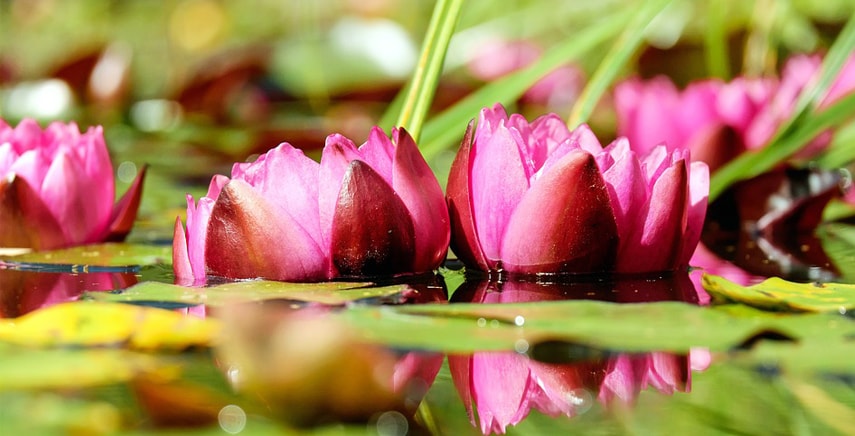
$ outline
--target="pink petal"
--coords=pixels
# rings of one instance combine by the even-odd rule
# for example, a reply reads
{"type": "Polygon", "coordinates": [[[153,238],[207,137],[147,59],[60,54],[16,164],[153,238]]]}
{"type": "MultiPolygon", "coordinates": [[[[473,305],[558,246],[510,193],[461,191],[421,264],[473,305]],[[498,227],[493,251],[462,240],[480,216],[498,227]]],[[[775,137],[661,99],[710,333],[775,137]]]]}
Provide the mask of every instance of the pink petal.
{"type": "Polygon", "coordinates": [[[144,165],[127,191],[115,205],[112,212],[107,234],[101,239],[112,242],[123,241],[131,231],[140,205],[142,194],[142,187],[148,167],[144,165]]]}
{"type": "MultiPolygon", "coordinates": [[[[89,186],[87,176],[72,158],[63,150],[56,156],[47,173],[41,188],[42,199],[61,224],[67,240],[74,245],[91,242],[90,237],[96,232],[101,234],[106,228],[110,212],[109,208],[104,208],[102,204],[105,200],[96,196],[90,197],[86,190],[89,186]]],[[[113,198],[106,200],[108,206],[112,206],[113,198]]]]}
{"type": "Polygon", "coordinates": [[[233,180],[224,187],[212,209],[206,237],[205,260],[210,274],[231,278],[263,278],[287,281],[316,280],[327,278],[327,267],[324,254],[306,231],[286,214],[281,214],[247,183],[241,180],[233,180]]]}
{"type": "Polygon", "coordinates": [[[61,227],[51,212],[43,202],[40,197],[27,181],[13,174],[0,181],[0,237],[0,246],[31,248],[38,250],[61,248],[68,245],[61,227]]]}
{"type": "Polygon", "coordinates": [[[483,352],[475,354],[472,358],[471,382],[482,431],[486,434],[491,431],[504,433],[507,426],[517,424],[521,419],[519,412],[525,406],[526,390],[529,380],[529,370],[527,357],[505,352],[483,352]]]}
{"type": "MultiPolygon", "coordinates": [[[[608,189],[616,221],[619,239],[623,240],[640,231],[639,215],[648,201],[647,183],[638,160],[634,153],[630,151],[627,143],[626,152],[617,154],[616,159],[610,168],[603,169],[603,177],[608,189]]],[[[606,151],[612,151],[610,146],[606,151]]]]}
{"type": "Polygon", "coordinates": [[[333,264],[342,276],[374,276],[413,272],[426,272],[412,269],[416,254],[414,250],[414,231],[413,222],[406,207],[387,183],[367,164],[359,160],[355,160],[350,163],[350,169],[344,175],[332,225],[330,250],[333,264]]]}
{"type": "Polygon", "coordinates": [[[608,271],[613,263],[618,241],[617,228],[608,193],[593,156],[583,151],[573,151],[534,183],[511,217],[502,247],[502,259],[504,268],[510,272],[527,273],[584,273],[608,271]]]}
{"type": "MultiPolygon", "coordinates": [[[[187,216],[186,233],[188,257],[193,274],[193,278],[197,280],[203,280],[206,276],[205,257],[208,226],[215,200],[208,197],[204,197],[200,198],[197,205],[193,200],[191,196],[187,194],[187,216]]],[[[216,183],[212,179],[212,186],[216,183]]]]}
{"type": "Polygon", "coordinates": [[[174,273],[178,282],[192,282],[195,277],[189,256],[187,244],[187,238],[183,224],[181,222],[180,218],[176,218],[176,222],[174,227],[173,242],[173,250],[172,257],[174,273]]]}
{"type": "Polygon", "coordinates": [[[686,226],[682,239],[681,253],[679,259],[679,266],[687,265],[699,242],[703,228],[708,204],[709,186],[709,171],[707,165],[701,162],[692,162],[689,168],[689,202],[686,226]]]}
{"type": "Polygon", "coordinates": [[[233,178],[241,179],[253,186],[254,190],[267,200],[270,205],[289,215],[294,220],[300,223],[318,245],[324,248],[320,225],[319,204],[319,164],[305,156],[303,152],[284,142],[263,155],[252,165],[244,165],[233,169],[233,178]]]}
{"type": "Polygon", "coordinates": [[[689,198],[687,166],[685,161],[681,160],[669,168],[655,181],[646,210],[641,210],[637,219],[644,221],[641,234],[630,238],[622,239],[616,267],[616,271],[629,273],[674,270],[679,262],[683,232],[685,228],[688,213],[687,208],[689,198]]]}
{"type": "Polygon", "coordinates": [[[338,134],[328,135],[322,154],[320,164],[318,184],[319,224],[321,234],[324,242],[320,245],[326,250],[330,245],[330,237],[332,230],[332,223],[341,188],[342,179],[347,171],[352,160],[358,160],[362,158],[357,150],[356,146],[350,139],[338,134]]]}
{"type": "Polygon", "coordinates": [[[450,237],[449,216],[442,190],[433,172],[424,159],[410,135],[404,129],[397,129],[394,133],[396,146],[393,170],[393,190],[403,202],[409,212],[415,231],[415,250],[416,256],[413,266],[413,271],[424,272],[436,269],[446,257],[450,237]]]}
{"type": "Polygon", "coordinates": [[[361,159],[366,162],[380,175],[384,178],[389,185],[393,185],[393,164],[396,148],[392,141],[384,132],[381,128],[374,126],[371,130],[367,141],[359,148],[359,152],[362,157],[361,159]]]}
{"type": "Polygon", "coordinates": [[[487,259],[495,261],[500,259],[502,241],[511,216],[529,187],[528,175],[522,157],[519,144],[510,130],[505,127],[503,119],[490,119],[488,110],[484,109],[471,146],[469,179],[474,221],[481,247],[487,259]]]}
{"type": "Polygon", "coordinates": [[[486,271],[495,265],[488,264],[477,236],[472,211],[471,196],[469,180],[470,154],[473,130],[473,123],[470,121],[450,170],[447,185],[447,202],[452,238],[450,242],[451,248],[459,259],[468,267],[486,271]]]}
{"type": "Polygon", "coordinates": [[[451,374],[454,386],[458,393],[466,410],[471,423],[475,426],[475,417],[473,411],[473,390],[471,369],[473,356],[469,355],[456,355],[450,354],[447,356],[449,371],[451,374]]]}

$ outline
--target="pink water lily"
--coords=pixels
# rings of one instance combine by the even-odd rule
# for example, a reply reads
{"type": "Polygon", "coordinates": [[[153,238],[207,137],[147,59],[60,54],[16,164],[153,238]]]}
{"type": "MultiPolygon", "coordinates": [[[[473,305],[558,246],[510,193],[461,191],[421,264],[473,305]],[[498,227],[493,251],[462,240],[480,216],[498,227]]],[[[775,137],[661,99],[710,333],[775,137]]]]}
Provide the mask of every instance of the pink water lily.
{"type": "Polygon", "coordinates": [[[173,261],[176,275],[180,280],[202,280],[207,274],[232,278],[262,278],[292,281],[312,281],[344,276],[365,276],[422,273],[434,270],[444,260],[449,242],[448,216],[440,186],[408,133],[402,129],[395,129],[391,139],[375,126],[365,144],[358,147],[350,140],[336,133],[327,137],[320,164],[285,142],[250,163],[238,163],[233,166],[231,179],[219,174],[212,179],[207,195],[196,202],[188,195],[186,231],[179,218],[175,226],[173,261]]]}
{"type": "MultiPolygon", "coordinates": [[[[763,147],[770,141],[781,124],[791,116],[801,92],[818,78],[821,64],[820,56],[797,55],[788,60],[783,69],[780,78],[771,77],[749,78],[740,77],[726,83],[717,79],[698,80],[680,91],[668,78],[661,76],[648,80],[632,78],[618,85],[615,90],[615,104],[618,121],[618,134],[627,137],[637,151],[643,152],[663,143],[670,149],[691,149],[693,159],[707,162],[713,171],[743,152],[763,147]]],[[[819,108],[823,109],[855,89],[855,57],[850,57],[829,89],[819,102],[819,108]]],[[[801,154],[812,154],[829,143],[829,136],[825,134],[816,138],[801,154]]]]}
{"type": "Polygon", "coordinates": [[[75,123],[54,122],[43,130],[35,120],[25,119],[13,128],[0,119],[0,174],[4,175],[0,183],[0,246],[51,249],[98,242],[123,240],[131,229],[139,206],[145,170],[141,171],[128,191],[118,203],[114,204],[115,191],[113,169],[101,127],[92,127],[82,134],[75,123]]]}
{"type": "Polygon", "coordinates": [[[709,186],[707,166],[702,163],[689,163],[688,152],[655,148],[647,156],[638,157],[625,139],[619,139],[604,149],[587,125],[570,132],[557,115],[545,115],[530,123],[517,113],[508,117],[502,105],[482,109],[477,129],[468,129],[449,175],[447,198],[452,226],[452,249],[467,266],[484,271],[503,270],[513,273],[583,273],[606,272],[638,273],[673,270],[685,266],[699,239],[705,213],[709,186]]]}

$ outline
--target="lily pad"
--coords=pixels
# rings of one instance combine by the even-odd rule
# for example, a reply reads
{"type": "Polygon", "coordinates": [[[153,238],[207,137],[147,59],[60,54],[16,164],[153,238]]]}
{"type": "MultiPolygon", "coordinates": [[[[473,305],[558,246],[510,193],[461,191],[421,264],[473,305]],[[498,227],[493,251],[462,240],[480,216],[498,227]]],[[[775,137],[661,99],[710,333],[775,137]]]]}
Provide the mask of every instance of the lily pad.
{"type": "Polygon", "coordinates": [[[106,243],[49,251],[32,252],[14,256],[0,256],[0,263],[10,268],[56,272],[78,272],[117,271],[136,270],[139,266],[166,263],[171,263],[172,247],[167,245],[130,244],[125,243],[106,243]]]}
{"type": "Polygon", "coordinates": [[[544,341],[565,341],[609,350],[634,352],[657,351],[685,352],[694,347],[705,347],[715,351],[730,350],[762,332],[774,331],[795,339],[834,343],[855,334],[855,323],[840,315],[818,314],[795,315],[786,317],[744,306],[737,310],[701,307],[675,302],[621,304],[591,301],[563,301],[539,303],[424,305],[372,307],[356,307],[338,314],[360,331],[367,339],[394,346],[460,353],[494,350],[510,350],[523,351],[544,341]]]}
{"type": "Polygon", "coordinates": [[[222,284],[209,287],[190,287],[154,282],[145,282],[115,293],[91,292],[84,294],[83,298],[101,301],[124,302],[139,302],[176,303],[189,306],[202,304],[215,306],[229,303],[281,299],[336,305],[341,305],[349,302],[368,299],[384,299],[394,297],[409,289],[407,285],[396,285],[380,287],[367,287],[370,283],[338,282],[310,283],[293,283],[258,280],[222,284]]]}
{"type": "Polygon", "coordinates": [[[105,302],[74,302],[60,304],[37,310],[17,318],[0,320],[0,342],[37,347],[66,346],[124,346],[138,350],[179,350],[194,346],[210,346],[222,328],[215,319],[203,319],[163,309],[105,302]]]}
{"type": "Polygon", "coordinates": [[[753,286],[742,286],[718,276],[704,274],[703,279],[703,285],[706,291],[719,303],[736,302],[763,309],[802,312],[837,312],[844,313],[850,309],[855,308],[855,285],[835,283],[799,283],[787,281],[775,276],[753,286]]]}

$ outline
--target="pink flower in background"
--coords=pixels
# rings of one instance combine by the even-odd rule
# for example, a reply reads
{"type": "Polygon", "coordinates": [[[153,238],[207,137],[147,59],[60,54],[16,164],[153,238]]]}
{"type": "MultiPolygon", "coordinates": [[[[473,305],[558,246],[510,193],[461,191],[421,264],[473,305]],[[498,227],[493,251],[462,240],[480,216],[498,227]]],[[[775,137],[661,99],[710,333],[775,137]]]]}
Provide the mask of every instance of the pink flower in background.
{"type": "Polygon", "coordinates": [[[40,249],[52,249],[106,241],[123,240],[130,231],[138,210],[145,170],[141,171],[129,190],[119,202],[114,205],[115,191],[113,170],[101,127],[93,127],[81,134],[76,124],[55,122],[43,130],[34,120],[26,119],[13,128],[0,119],[0,172],[3,176],[0,189],[0,246],[40,249]]]}
{"type": "MultiPolygon", "coordinates": [[[[759,78],[737,78],[727,84],[715,79],[696,81],[681,91],[666,77],[661,76],[645,81],[634,77],[618,85],[615,90],[615,102],[618,120],[618,135],[627,137],[637,151],[643,152],[663,143],[670,149],[690,149],[694,159],[707,162],[713,171],[744,151],[765,146],[771,139],[781,124],[791,116],[800,93],[818,77],[821,61],[819,56],[798,55],[788,60],[779,79],[769,77],[759,78]]],[[[845,64],[838,77],[821,101],[820,110],[855,89],[855,56],[845,64]]],[[[815,152],[829,143],[829,135],[821,135],[802,151],[808,154],[815,152]]]]}
{"type": "Polygon", "coordinates": [[[512,273],[587,273],[611,271],[633,273],[674,270],[686,265],[699,238],[705,212],[708,192],[708,171],[703,163],[689,164],[687,151],[668,152],[661,146],[640,159],[623,138],[604,149],[586,125],[571,132],[555,114],[543,116],[530,123],[517,114],[508,117],[501,105],[482,109],[477,129],[468,129],[449,175],[447,198],[452,226],[452,249],[468,267],[484,270],[505,270],[512,273]]]}
{"type": "MultiPolygon", "coordinates": [[[[490,82],[527,67],[539,59],[542,55],[543,49],[531,41],[521,40],[512,41],[495,39],[479,45],[468,65],[469,72],[477,78],[486,82],[490,82]]],[[[584,83],[584,72],[573,64],[565,64],[551,71],[529,88],[522,96],[523,101],[540,104],[552,107],[565,108],[576,100],[584,83]]]]}
{"type": "Polygon", "coordinates": [[[378,128],[373,128],[365,144],[358,148],[352,141],[336,133],[327,138],[320,164],[285,142],[250,163],[234,164],[231,180],[221,174],[213,178],[207,195],[196,202],[188,196],[187,229],[177,220],[174,238],[174,268],[178,280],[201,280],[208,274],[231,278],[264,278],[282,280],[321,280],[344,276],[367,276],[430,272],[445,259],[449,238],[448,216],[440,186],[409,135],[402,129],[395,129],[391,140],[378,128]]]}

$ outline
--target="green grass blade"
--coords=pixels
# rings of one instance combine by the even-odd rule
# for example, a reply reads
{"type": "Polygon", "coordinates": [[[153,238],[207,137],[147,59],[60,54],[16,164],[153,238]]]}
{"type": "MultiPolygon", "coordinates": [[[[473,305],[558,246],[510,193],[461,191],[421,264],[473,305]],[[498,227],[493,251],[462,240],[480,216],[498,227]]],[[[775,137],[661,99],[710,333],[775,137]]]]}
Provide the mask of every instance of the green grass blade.
{"type": "Polygon", "coordinates": [[[707,28],[704,34],[704,51],[707,70],[711,77],[717,77],[726,80],[730,79],[729,53],[727,35],[727,13],[728,2],[721,0],[713,0],[708,2],[706,11],[707,23],[707,28]]]}
{"type": "Polygon", "coordinates": [[[399,116],[397,125],[406,129],[418,143],[423,124],[433,99],[442,70],[449,43],[453,34],[462,8],[463,0],[438,0],[435,7],[423,44],[422,51],[399,116]]]}
{"type": "Polygon", "coordinates": [[[514,101],[548,72],[563,64],[579,58],[623,29],[633,15],[631,11],[623,11],[609,16],[585,29],[547,51],[538,61],[528,67],[485,85],[433,118],[425,124],[421,143],[422,154],[429,160],[461,138],[467,122],[476,116],[481,108],[492,105],[498,102],[506,105],[514,101]]]}
{"type": "Polygon", "coordinates": [[[573,128],[587,121],[599,100],[612,83],[632,55],[644,41],[644,33],[651,21],[669,4],[672,0],[656,0],[644,2],[624,31],[614,43],[581,93],[572,110],[568,120],[568,127],[573,128]]]}

